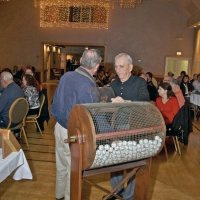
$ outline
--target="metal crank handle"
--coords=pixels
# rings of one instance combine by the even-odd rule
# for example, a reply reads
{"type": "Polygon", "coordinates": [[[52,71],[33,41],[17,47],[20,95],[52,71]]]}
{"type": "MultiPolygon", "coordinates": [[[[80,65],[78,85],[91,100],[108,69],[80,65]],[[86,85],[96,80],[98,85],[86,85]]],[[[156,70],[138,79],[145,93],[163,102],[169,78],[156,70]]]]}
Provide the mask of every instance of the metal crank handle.
{"type": "Polygon", "coordinates": [[[78,136],[72,136],[64,140],[64,143],[70,143],[68,144],[73,143],[77,142],[78,138],[78,136]]]}

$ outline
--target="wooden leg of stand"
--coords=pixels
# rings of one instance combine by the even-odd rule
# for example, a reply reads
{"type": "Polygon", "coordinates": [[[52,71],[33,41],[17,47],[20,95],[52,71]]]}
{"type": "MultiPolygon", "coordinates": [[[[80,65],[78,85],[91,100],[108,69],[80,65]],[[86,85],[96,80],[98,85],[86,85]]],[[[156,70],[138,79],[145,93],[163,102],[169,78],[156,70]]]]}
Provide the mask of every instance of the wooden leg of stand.
{"type": "Polygon", "coordinates": [[[70,148],[71,152],[71,156],[79,158],[80,159],[72,159],[71,162],[71,168],[70,185],[70,200],[81,200],[82,186],[82,144],[74,143],[72,143],[70,148]]]}
{"type": "Polygon", "coordinates": [[[151,159],[150,158],[146,166],[144,167],[137,173],[136,178],[136,183],[135,194],[135,198],[133,199],[140,200],[146,200],[147,198],[149,184],[150,174],[151,159]]]}

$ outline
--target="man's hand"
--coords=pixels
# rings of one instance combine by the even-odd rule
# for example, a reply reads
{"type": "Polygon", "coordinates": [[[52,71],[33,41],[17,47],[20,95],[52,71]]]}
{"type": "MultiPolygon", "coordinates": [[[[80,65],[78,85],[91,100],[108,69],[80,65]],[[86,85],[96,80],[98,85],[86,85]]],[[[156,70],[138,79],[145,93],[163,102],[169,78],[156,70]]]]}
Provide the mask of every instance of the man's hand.
{"type": "Polygon", "coordinates": [[[117,96],[116,98],[111,98],[112,103],[118,103],[131,102],[130,100],[125,100],[121,97],[117,96]]]}
{"type": "Polygon", "coordinates": [[[111,98],[112,103],[122,103],[126,101],[121,97],[117,96],[116,98],[111,98]]]}

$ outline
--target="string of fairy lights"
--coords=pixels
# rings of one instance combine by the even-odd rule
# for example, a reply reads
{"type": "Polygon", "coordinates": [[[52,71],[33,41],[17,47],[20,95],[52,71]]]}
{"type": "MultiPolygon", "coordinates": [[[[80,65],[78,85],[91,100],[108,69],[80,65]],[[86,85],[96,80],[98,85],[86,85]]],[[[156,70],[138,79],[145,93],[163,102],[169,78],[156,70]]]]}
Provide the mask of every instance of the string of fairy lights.
{"type": "MultiPolygon", "coordinates": [[[[138,5],[142,3],[142,0],[84,0],[33,0],[35,7],[39,7],[40,11],[40,27],[62,27],[85,28],[91,28],[108,29],[109,17],[111,8],[113,8],[115,4],[119,4],[120,8],[134,8],[138,5]]],[[[0,2],[8,2],[12,0],[0,0],[0,2]]]]}
{"type": "Polygon", "coordinates": [[[108,0],[91,0],[87,1],[79,0],[41,0],[40,3],[40,26],[43,27],[68,27],[66,26],[85,28],[89,27],[98,28],[108,28],[108,24],[109,12],[110,4],[108,0]]]}
{"type": "Polygon", "coordinates": [[[108,21],[110,13],[110,9],[113,8],[113,3],[117,1],[121,8],[134,8],[138,5],[142,3],[142,0],[86,0],[88,1],[82,0],[35,0],[35,4],[39,3],[40,11],[40,27],[63,27],[84,28],[93,28],[108,29],[108,21]]]}

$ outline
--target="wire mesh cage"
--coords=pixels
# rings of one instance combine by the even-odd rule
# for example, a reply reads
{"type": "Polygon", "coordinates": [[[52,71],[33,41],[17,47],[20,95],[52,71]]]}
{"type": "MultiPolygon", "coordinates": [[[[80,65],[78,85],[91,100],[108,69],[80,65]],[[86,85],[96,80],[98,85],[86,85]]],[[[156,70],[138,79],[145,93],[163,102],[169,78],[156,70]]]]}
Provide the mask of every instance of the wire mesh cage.
{"type": "Polygon", "coordinates": [[[74,107],[70,115],[69,134],[71,136],[75,135],[77,130],[80,132],[79,143],[82,143],[83,147],[82,153],[83,155],[83,169],[90,169],[103,167],[128,162],[139,160],[151,157],[157,154],[162,148],[164,143],[166,130],[164,121],[162,115],[155,106],[147,102],[133,102],[129,103],[108,103],[88,104],[78,105],[74,107]]]}

